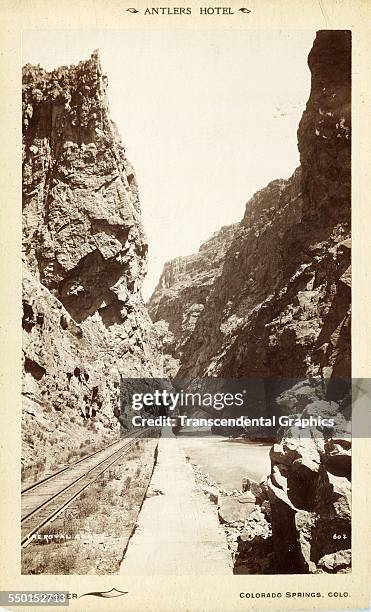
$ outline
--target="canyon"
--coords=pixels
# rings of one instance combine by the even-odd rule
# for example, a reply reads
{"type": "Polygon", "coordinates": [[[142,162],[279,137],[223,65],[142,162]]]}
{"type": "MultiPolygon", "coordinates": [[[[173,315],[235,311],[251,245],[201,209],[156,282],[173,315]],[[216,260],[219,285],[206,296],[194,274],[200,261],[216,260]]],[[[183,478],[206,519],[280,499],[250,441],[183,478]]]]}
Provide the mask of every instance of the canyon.
{"type": "Polygon", "coordinates": [[[269,400],[294,414],[332,416],[341,414],[340,425],[332,429],[311,428],[306,437],[293,427],[279,430],[270,452],[270,475],[259,483],[246,478],[242,493],[229,499],[217,492],[219,517],[226,529],[234,557],[235,573],[334,573],[350,571],[351,443],[349,439],[351,339],[351,236],[351,36],[349,31],[318,31],[308,61],[311,77],[311,92],[298,129],[299,166],[288,180],[275,179],[249,199],[241,222],[220,228],[195,254],[168,261],[146,307],[140,291],[146,271],[148,246],[142,222],[137,180],[110,114],[107,96],[107,80],[95,51],[89,60],[48,72],[38,66],[23,66],[23,365],[22,462],[26,466],[54,458],[79,445],[88,432],[101,442],[120,431],[120,378],[240,378],[279,381],[269,400]],[[244,505],[244,521],[234,520],[237,504],[244,505]],[[320,390],[312,385],[311,380],[321,381],[320,390]]]}
{"type": "Polygon", "coordinates": [[[195,255],[167,263],[159,284],[149,302],[149,311],[156,325],[166,330],[163,350],[180,359],[175,375],[179,380],[209,377],[259,379],[270,380],[270,401],[293,414],[337,416],[342,425],[332,430],[312,428],[305,435],[293,427],[280,430],[270,453],[271,472],[266,481],[252,484],[258,504],[258,519],[236,536],[236,572],[308,573],[348,571],[350,566],[350,443],[349,430],[350,402],[350,325],[351,287],[350,261],[351,144],[351,34],[346,31],[318,31],[308,59],[311,76],[311,92],[298,129],[299,166],[288,180],[274,180],[252,197],[226,248],[221,235],[217,240],[224,259],[216,262],[212,281],[202,293],[197,281],[203,277],[194,271],[193,262],[199,261],[203,248],[195,255]],[[323,381],[315,391],[311,380],[323,381]],[[201,297],[195,304],[195,289],[201,297]],[[266,560],[260,563],[259,549],[266,560]]]}
{"type": "MultiPolygon", "coordinates": [[[[166,303],[173,305],[174,294],[181,291],[184,311],[192,301],[195,283],[192,266],[193,256],[182,258],[182,274],[177,260],[167,263],[160,281],[162,295],[158,306],[160,286],[149,300],[149,311],[154,321],[163,320],[175,337],[173,343],[182,343],[182,359],[176,376],[184,379],[201,376],[238,377],[248,376],[297,378],[315,376],[345,378],[350,376],[350,158],[350,35],[346,32],[330,32],[320,31],[308,59],[312,77],[311,93],[298,130],[298,144],[301,165],[288,180],[274,180],[254,195],[247,204],[243,219],[233,231],[233,237],[211,286],[207,287],[207,303],[193,308],[192,325],[180,331],[178,326],[180,318],[177,307],[166,310],[166,303]]],[[[223,251],[222,236],[219,247],[223,251]]]]}
{"type": "Polygon", "coordinates": [[[147,305],[150,316],[155,325],[165,357],[164,362],[166,375],[175,375],[181,363],[184,349],[195,328],[198,318],[203,310],[217,279],[221,274],[225,258],[238,224],[223,227],[201,246],[196,254],[177,258],[165,264],[164,269],[157,285],[147,305]]]}

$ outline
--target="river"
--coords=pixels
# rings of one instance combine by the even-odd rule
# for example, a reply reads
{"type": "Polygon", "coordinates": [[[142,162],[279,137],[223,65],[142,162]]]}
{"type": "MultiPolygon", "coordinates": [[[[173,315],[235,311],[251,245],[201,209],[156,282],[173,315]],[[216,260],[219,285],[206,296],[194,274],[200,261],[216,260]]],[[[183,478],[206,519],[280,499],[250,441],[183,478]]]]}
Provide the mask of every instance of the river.
{"type": "Polygon", "coordinates": [[[247,477],[259,482],[269,474],[270,466],[269,451],[272,445],[271,443],[252,442],[237,438],[231,439],[222,436],[212,435],[201,435],[192,428],[183,428],[177,438],[181,443],[184,453],[192,462],[197,464],[203,472],[207,473],[220,487],[226,490],[240,490],[242,486],[242,479],[247,477]]]}

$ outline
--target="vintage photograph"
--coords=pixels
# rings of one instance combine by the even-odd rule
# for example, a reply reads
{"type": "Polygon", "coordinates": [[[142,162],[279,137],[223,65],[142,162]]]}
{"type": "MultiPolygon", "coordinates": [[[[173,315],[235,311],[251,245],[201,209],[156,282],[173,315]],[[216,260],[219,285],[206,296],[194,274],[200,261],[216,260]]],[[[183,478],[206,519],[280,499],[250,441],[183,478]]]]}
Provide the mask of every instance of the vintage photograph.
{"type": "Polygon", "coordinates": [[[184,576],[311,574],[343,574],[352,572],[351,521],[351,86],[352,34],[350,30],[209,30],[156,28],[123,30],[29,30],[22,33],[22,343],[23,349],[21,495],[21,574],[184,576]]]}

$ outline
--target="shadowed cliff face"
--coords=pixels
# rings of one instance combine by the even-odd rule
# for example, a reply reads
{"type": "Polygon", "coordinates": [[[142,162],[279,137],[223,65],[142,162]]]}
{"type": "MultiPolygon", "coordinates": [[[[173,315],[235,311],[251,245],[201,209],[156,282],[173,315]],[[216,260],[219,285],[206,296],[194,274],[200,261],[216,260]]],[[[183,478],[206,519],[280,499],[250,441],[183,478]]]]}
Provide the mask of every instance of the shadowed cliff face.
{"type": "Polygon", "coordinates": [[[308,64],[311,71],[311,93],[298,130],[298,142],[302,172],[302,186],[305,205],[303,211],[303,221],[307,221],[308,225],[337,225],[341,223],[347,230],[350,223],[351,170],[351,39],[349,31],[319,31],[308,59],[308,64]]]}
{"type": "Polygon", "coordinates": [[[48,73],[40,67],[26,65],[23,70],[23,191],[24,335],[23,344],[25,359],[24,393],[26,405],[31,413],[43,409],[59,412],[63,422],[63,413],[73,412],[84,417],[97,414],[99,421],[111,427],[115,426],[113,411],[118,409],[118,375],[153,375],[158,373],[156,339],[141,296],[141,283],[146,270],[147,244],[141,221],[138,191],[135,175],[110,115],[106,96],[107,82],[95,51],[90,60],[71,67],[63,67],[48,73]]]}
{"type": "Polygon", "coordinates": [[[325,376],[350,376],[350,116],[350,33],[341,31],[325,31],[318,34],[308,60],[313,78],[310,97],[297,132],[301,166],[288,181],[274,181],[252,197],[246,207],[246,211],[225,258],[222,273],[216,280],[207,303],[184,350],[179,373],[180,378],[204,375],[231,377],[255,376],[286,377],[325,376]]]}
{"type": "Polygon", "coordinates": [[[177,258],[166,264],[157,286],[147,305],[149,313],[158,333],[165,354],[167,358],[167,369],[169,374],[175,374],[182,359],[183,348],[194,331],[198,318],[204,309],[216,279],[221,273],[227,251],[231,243],[238,224],[224,226],[202,245],[196,254],[177,258]]]}
{"type": "MultiPolygon", "coordinates": [[[[276,180],[254,195],[247,204],[245,213],[219,266],[220,272],[207,288],[208,298],[182,351],[178,379],[207,376],[297,379],[322,378],[331,380],[317,396],[306,379],[286,390],[275,400],[287,411],[307,417],[313,416],[332,417],[342,414],[341,427],[330,429],[312,427],[305,437],[295,426],[279,431],[275,445],[271,448],[271,474],[261,488],[267,518],[261,519],[261,534],[256,536],[253,527],[247,526],[238,541],[237,573],[261,573],[260,555],[265,558],[269,549],[273,554],[273,565],[262,570],[267,573],[345,573],[351,569],[351,440],[349,436],[350,403],[337,379],[350,376],[350,312],[351,298],[350,279],[351,143],[351,32],[326,30],[318,32],[308,59],[312,79],[310,96],[298,129],[298,144],[301,165],[289,180],[276,180]],[[273,541],[265,534],[268,519],[273,541]]],[[[163,318],[173,325],[176,343],[181,336],[165,306],[172,289],[164,286],[161,295],[163,318]]],[[[172,286],[177,285],[177,275],[174,266],[172,286]]],[[[183,301],[192,288],[183,287],[183,301]]]]}

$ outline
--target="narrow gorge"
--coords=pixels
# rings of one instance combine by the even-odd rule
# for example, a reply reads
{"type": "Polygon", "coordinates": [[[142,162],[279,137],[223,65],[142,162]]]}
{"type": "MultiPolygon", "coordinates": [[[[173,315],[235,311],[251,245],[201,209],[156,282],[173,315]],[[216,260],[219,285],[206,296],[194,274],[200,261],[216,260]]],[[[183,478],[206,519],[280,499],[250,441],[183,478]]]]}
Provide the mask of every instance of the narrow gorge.
{"type": "Polygon", "coordinates": [[[182,345],[182,355],[176,376],[183,378],[202,376],[239,377],[250,376],[296,378],[313,376],[334,377],[350,377],[350,153],[350,33],[342,31],[320,31],[317,36],[308,60],[312,75],[311,93],[298,130],[298,144],[301,165],[288,180],[275,180],[255,194],[247,204],[242,222],[229,228],[227,244],[225,228],[202,247],[197,255],[174,260],[166,265],[158,286],[149,301],[149,311],[156,324],[161,320],[174,336],[170,347],[182,345]],[[211,265],[207,259],[202,270],[195,270],[203,261],[207,246],[218,240],[218,254],[211,265]],[[205,283],[201,275],[207,275],[205,283]]]}
{"type": "Polygon", "coordinates": [[[312,428],[309,438],[293,427],[280,432],[271,452],[271,472],[267,481],[255,489],[261,510],[236,537],[236,571],[249,573],[342,572],[350,568],[350,445],[349,432],[350,326],[351,116],[351,36],[349,31],[318,31],[308,59],[311,76],[310,96],[298,129],[299,166],[289,180],[274,180],[252,197],[239,224],[228,228],[228,241],[225,227],[201,247],[198,254],[167,263],[157,287],[149,302],[149,311],[155,324],[163,332],[163,349],[174,369],[174,358],[180,360],[175,375],[180,379],[203,377],[238,378],[263,378],[278,382],[279,391],[272,399],[294,414],[315,415],[343,415],[343,427],[329,431],[312,428]],[[207,258],[208,250],[217,241],[218,257],[207,258]],[[311,379],[323,381],[320,392],[313,392],[311,379]],[[258,549],[265,562],[260,563],[258,549]]]}
{"type": "MultiPolygon", "coordinates": [[[[334,428],[310,428],[309,435],[293,427],[279,429],[269,451],[270,473],[261,481],[245,477],[239,492],[228,494],[196,473],[196,481],[217,507],[232,556],[235,573],[339,573],[351,571],[351,443],[349,439],[351,355],[351,34],[347,30],[319,30],[307,60],[311,74],[311,93],[297,131],[300,165],[289,179],[275,179],[248,200],[241,222],[222,227],[201,245],[197,253],[168,261],[146,306],[142,297],[142,283],[147,271],[148,245],[142,221],[137,180],[108,107],[107,82],[97,51],[85,62],[51,71],[27,63],[23,69],[23,369],[22,470],[53,471],[83,448],[103,448],[120,434],[120,378],[182,379],[215,378],[276,380],[269,401],[294,415],[342,416],[334,428]]],[[[153,473],[147,456],[146,474],[153,473]]],[[[192,491],[193,480],[187,471],[188,485],[192,491]]]]}

